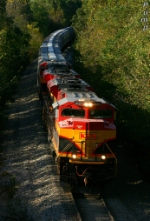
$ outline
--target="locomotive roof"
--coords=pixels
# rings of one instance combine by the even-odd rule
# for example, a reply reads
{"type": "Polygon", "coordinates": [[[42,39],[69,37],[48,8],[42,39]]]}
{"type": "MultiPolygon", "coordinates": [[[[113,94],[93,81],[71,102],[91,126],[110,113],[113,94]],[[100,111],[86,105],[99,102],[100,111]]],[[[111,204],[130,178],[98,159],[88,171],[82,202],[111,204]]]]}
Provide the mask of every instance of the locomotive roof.
{"type": "Polygon", "coordinates": [[[48,84],[52,84],[51,83],[56,85],[63,84],[65,85],[66,84],[72,83],[77,84],[90,86],[87,82],[79,78],[73,77],[72,76],[70,77],[71,76],[67,77],[68,76],[60,78],[55,78],[48,82],[48,84]]]}
{"type": "Polygon", "coordinates": [[[48,65],[48,69],[51,69],[49,70],[54,69],[67,69],[65,70],[69,69],[66,63],[67,62],[55,61],[51,61],[48,65]]]}
{"type": "Polygon", "coordinates": [[[79,76],[79,74],[73,70],[68,68],[69,67],[63,66],[60,65],[60,69],[59,66],[55,65],[53,66],[52,66],[45,70],[45,74],[46,72],[51,74],[54,75],[59,76],[57,77],[61,76],[64,77],[70,76],[74,77],[75,76],[79,76]]]}
{"type": "Polygon", "coordinates": [[[45,70],[50,73],[52,72],[56,74],[65,73],[67,74],[72,72],[70,70],[66,65],[48,65],[48,69],[45,70]]]}
{"type": "Polygon", "coordinates": [[[66,92],[70,90],[72,88],[74,88],[75,91],[75,88],[86,89],[86,87],[90,87],[90,85],[86,82],[83,80],[79,78],[75,78],[74,76],[74,79],[71,75],[71,78],[67,77],[60,78],[56,78],[49,81],[48,80],[47,86],[49,89],[50,91],[50,87],[55,86],[53,85],[58,85],[59,87],[59,89],[66,89],[66,92]]]}
{"type": "Polygon", "coordinates": [[[62,100],[59,100],[52,104],[53,108],[55,108],[59,106],[63,105],[69,102],[74,102],[81,99],[87,100],[90,101],[88,100],[99,102],[105,104],[103,103],[108,103],[103,99],[98,97],[94,92],[86,90],[82,90],[79,92],[77,92],[73,90],[74,91],[66,91],[66,97],[61,99],[62,100]]]}
{"type": "Polygon", "coordinates": [[[56,60],[58,61],[51,60],[47,59],[49,60],[41,60],[39,63],[40,66],[43,62],[46,62],[49,69],[50,67],[50,69],[53,68],[54,69],[55,67],[55,69],[59,67],[63,67],[61,68],[65,67],[63,68],[67,67],[66,68],[68,67],[66,61],[62,61],[56,60]]]}

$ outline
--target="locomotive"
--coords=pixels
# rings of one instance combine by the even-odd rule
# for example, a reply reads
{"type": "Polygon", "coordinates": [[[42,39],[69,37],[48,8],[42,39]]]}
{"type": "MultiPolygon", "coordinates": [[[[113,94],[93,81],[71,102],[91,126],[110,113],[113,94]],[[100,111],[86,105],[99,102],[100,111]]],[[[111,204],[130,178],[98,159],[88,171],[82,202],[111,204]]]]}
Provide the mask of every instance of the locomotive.
{"type": "Polygon", "coordinates": [[[115,127],[116,110],[115,106],[110,103],[103,98],[99,98],[92,87],[88,83],[84,81],[78,73],[72,69],[72,67],[63,56],[63,51],[75,38],[73,27],[67,27],[53,33],[46,38],[42,44],[39,51],[38,64],[37,84],[39,95],[42,105],[42,117],[46,129],[52,155],[57,165],[57,170],[60,176],[65,178],[72,185],[79,185],[88,186],[99,185],[102,181],[111,179],[116,177],[117,169],[117,161],[114,149],[113,142],[116,138],[116,125],[115,127]]]}

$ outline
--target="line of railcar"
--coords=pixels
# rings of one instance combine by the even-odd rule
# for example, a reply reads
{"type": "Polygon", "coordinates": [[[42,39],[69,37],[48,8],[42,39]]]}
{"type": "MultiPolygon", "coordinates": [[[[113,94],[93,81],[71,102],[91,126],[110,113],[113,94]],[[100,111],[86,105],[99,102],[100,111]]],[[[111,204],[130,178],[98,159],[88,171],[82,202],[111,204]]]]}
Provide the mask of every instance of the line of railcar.
{"type": "Polygon", "coordinates": [[[42,103],[42,116],[48,136],[48,140],[50,144],[51,153],[57,165],[58,171],[61,177],[64,177],[72,185],[82,185],[89,186],[100,185],[102,181],[116,177],[117,169],[117,161],[115,153],[112,143],[116,138],[116,128],[115,124],[116,112],[116,108],[104,99],[98,97],[93,88],[88,83],[84,81],[78,73],[72,69],[71,65],[65,59],[62,52],[66,46],[73,41],[75,35],[72,27],[68,27],[57,31],[48,36],[43,42],[39,50],[38,65],[38,71],[37,82],[40,99],[42,103]]]}

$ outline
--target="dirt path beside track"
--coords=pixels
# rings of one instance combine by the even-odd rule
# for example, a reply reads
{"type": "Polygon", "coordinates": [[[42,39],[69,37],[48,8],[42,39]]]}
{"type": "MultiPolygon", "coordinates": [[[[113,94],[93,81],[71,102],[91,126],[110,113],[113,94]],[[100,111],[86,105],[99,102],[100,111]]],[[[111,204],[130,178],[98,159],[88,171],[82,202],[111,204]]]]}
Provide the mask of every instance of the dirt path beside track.
{"type": "Polygon", "coordinates": [[[63,189],[60,186],[59,178],[56,174],[56,167],[53,162],[48,145],[46,135],[41,118],[41,110],[37,90],[36,81],[37,61],[34,61],[25,71],[18,85],[17,92],[14,97],[15,101],[13,103],[9,103],[7,109],[8,120],[6,128],[3,133],[3,142],[1,141],[3,151],[0,156],[0,213],[0,221],[10,220],[33,221],[68,220],[77,220],[77,217],[66,215],[65,208],[69,204],[71,210],[74,210],[74,205],[70,203],[71,201],[71,194],[69,193],[64,197],[63,189]]]}

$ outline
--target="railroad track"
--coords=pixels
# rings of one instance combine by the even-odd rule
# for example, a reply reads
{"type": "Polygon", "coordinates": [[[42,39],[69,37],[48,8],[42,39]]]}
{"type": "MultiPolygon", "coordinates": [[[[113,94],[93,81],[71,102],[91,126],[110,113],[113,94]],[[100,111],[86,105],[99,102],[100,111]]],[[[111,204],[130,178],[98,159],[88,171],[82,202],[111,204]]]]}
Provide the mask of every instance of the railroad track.
{"type": "MultiPolygon", "coordinates": [[[[71,193],[71,189],[70,184],[66,182],[61,180],[60,182],[61,190],[62,195],[64,199],[63,202],[64,202],[63,206],[65,213],[65,215],[68,219],[70,216],[70,220],[73,220],[73,217],[76,217],[76,220],[89,221],[99,221],[97,220],[104,221],[114,221],[114,219],[111,214],[106,205],[101,195],[101,194],[96,193],[92,193],[90,189],[87,189],[86,193],[85,194],[85,189],[84,187],[76,188],[76,192],[81,191],[81,193],[71,193]],[[68,196],[68,201],[67,199],[68,196]]],[[[56,165],[54,173],[55,171],[57,174],[57,167],[56,165]]]]}
{"type": "MultiPolygon", "coordinates": [[[[67,193],[68,191],[68,196],[70,200],[70,202],[68,205],[67,201],[64,205],[65,216],[70,217],[70,220],[72,220],[72,218],[76,216],[77,220],[88,221],[99,221],[97,220],[104,221],[102,220],[109,221],[114,221],[114,220],[105,203],[103,199],[100,194],[80,193],[71,193],[70,185],[66,183],[61,181],[61,185],[63,192],[67,193]],[[76,210],[76,214],[75,212],[76,210]]],[[[66,198],[67,196],[67,194],[63,196],[66,198]]]]}
{"type": "Polygon", "coordinates": [[[114,220],[106,206],[101,196],[100,195],[86,194],[74,194],[74,199],[79,212],[81,217],[83,221],[95,221],[99,220],[104,221],[102,220],[109,221],[114,221],[114,220]]]}

